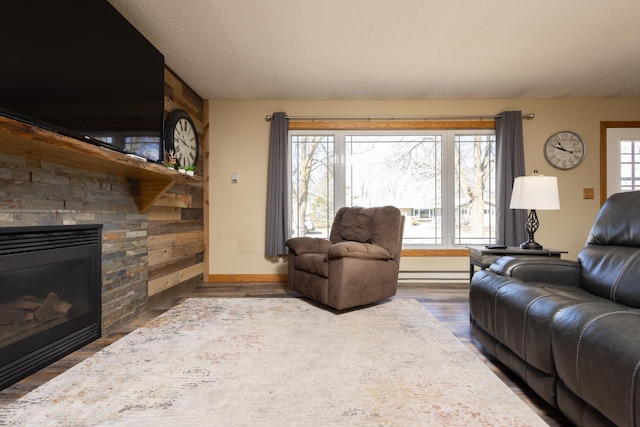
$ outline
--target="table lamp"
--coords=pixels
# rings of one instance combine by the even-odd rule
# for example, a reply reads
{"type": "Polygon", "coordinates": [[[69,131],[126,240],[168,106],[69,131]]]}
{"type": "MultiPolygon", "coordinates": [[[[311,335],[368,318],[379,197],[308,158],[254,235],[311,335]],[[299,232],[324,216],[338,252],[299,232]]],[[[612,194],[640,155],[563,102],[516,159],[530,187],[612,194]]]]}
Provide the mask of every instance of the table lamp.
{"type": "Polygon", "coordinates": [[[523,176],[515,178],[510,205],[510,209],[528,209],[529,213],[525,226],[528,236],[528,240],[519,246],[523,249],[543,249],[542,245],[534,241],[534,234],[537,230],[539,226],[536,210],[559,210],[560,206],[557,181],[557,177],[539,175],[537,170],[534,170],[533,176],[523,176]]]}

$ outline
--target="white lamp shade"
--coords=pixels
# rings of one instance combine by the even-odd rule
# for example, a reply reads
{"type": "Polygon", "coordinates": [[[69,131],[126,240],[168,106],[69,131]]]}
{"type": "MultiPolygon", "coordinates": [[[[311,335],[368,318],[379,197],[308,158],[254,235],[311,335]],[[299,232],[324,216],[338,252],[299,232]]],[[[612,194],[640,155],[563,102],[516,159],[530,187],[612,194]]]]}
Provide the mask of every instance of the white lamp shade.
{"type": "Polygon", "coordinates": [[[557,177],[536,175],[532,176],[527,176],[517,177],[514,182],[513,190],[510,205],[510,209],[547,210],[560,210],[560,205],[557,181],[557,177]]]}

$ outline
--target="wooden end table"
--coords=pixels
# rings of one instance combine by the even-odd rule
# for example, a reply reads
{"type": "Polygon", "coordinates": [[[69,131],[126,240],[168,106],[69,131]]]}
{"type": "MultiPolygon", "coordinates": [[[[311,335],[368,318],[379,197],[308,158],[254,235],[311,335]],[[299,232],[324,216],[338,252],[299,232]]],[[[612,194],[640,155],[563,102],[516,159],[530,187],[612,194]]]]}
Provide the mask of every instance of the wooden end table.
{"type": "Polygon", "coordinates": [[[522,249],[518,246],[509,247],[501,249],[489,249],[482,245],[468,245],[467,247],[470,251],[470,280],[473,276],[475,271],[475,266],[478,266],[481,270],[485,270],[487,268],[497,259],[502,256],[543,256],[560,258],[562,254],[568,253],[568,251],[549,249],[534,250],[532,249],[522,249]]]}

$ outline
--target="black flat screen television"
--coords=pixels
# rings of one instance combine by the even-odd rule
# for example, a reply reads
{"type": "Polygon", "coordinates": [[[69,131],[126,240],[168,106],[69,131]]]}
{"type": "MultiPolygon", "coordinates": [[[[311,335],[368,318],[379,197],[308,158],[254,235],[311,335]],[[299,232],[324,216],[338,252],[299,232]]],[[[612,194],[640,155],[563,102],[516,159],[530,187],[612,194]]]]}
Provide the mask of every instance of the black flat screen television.
{"type": "Polygon", "coordinates": [[[164,112],[164,56],[105,0],[3,0],[0,9],[0,40],[2,40],[0,68],[0,113],[92,143],[129,153],[134,153],[153,161],[163,161],[163,146],[162,135],[164,112]]]}

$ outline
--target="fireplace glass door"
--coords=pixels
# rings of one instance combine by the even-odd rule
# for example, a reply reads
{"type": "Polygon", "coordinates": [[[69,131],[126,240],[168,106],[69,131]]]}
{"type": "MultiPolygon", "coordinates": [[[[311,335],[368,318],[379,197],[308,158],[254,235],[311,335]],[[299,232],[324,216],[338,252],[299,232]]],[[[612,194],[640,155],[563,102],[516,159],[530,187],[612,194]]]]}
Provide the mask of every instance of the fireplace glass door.
{"type": "Polygon", "coordinates": [[[101,313],[100,300],[101,276],[101,225],[88,226],[33,227],[0,229],[0,388],[4,388],[29,374],[75,350],[100,336],[101,313]]]}

